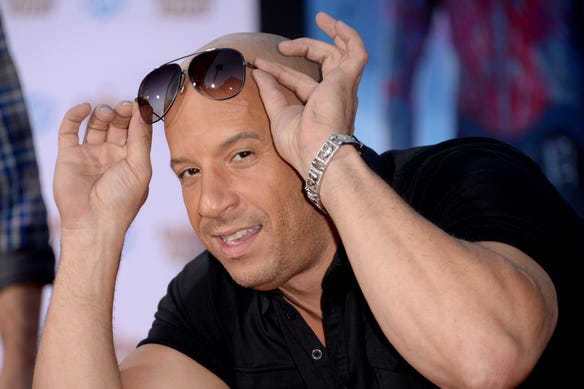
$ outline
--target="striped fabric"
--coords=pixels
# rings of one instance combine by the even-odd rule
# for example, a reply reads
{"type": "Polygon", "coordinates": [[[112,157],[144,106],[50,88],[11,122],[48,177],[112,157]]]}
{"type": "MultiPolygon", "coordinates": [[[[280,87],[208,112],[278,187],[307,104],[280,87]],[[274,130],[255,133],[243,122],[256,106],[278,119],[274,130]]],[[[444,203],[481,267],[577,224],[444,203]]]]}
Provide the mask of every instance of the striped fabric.
{"type": "Polygon", "coordinates": [[[8,49],[5,35],[0,21],[0,288],[14,282],[31,282],[45,284],[51,282],[54,275],[54,253],[49,244],[49,233],[46,208],[42,195],[31,128],[17,72],[8,49]]]}

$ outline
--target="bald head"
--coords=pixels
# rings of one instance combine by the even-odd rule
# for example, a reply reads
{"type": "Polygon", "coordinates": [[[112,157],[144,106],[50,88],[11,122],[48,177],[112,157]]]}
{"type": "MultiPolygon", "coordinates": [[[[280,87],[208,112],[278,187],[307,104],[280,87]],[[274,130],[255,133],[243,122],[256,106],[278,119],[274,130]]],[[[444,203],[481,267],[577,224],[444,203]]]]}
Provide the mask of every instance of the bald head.
{"type": "MultiPolygon", "coordinates": [[[[234,96],[225,100],[214,101],[198,93],[193,94],[195,88],[187,88],[177,96],[177,99],[166,116],[165,128],[171,128],[179,122],[186,123],[185,118],[193,112],[201,111],[195,120],[200,124],[202,115],[206,115],[211,107],[218,109],[223,112],[214,116],[225,116],[229,109],[232,116],[240,115],[250,117],[254,116],[255,123],[264,122],[269,132],[269,121],[256,83],[253,77],[247,76],[245,80],[242,90],[234,96]],[[173,120],[178,116],[182,118],[177,121],[173,120]],[[210,107],[201,110],[204,105],[210,107]]],[[[243,56],[247,62],[252,64],[259,58],[277,63],[304,74],[317,81],[321,81],[320,64],[301,56],[285,56],[279,51],[278,44],[288,39],[279,35],[264,33],[234,33],[222,36],[209,42],[195,52],[199,52],[214,48],[228,48],[238,50],[243,56]]],[[[281,91],[290,105],[297,105],[302,103],[294,91],[284,87],[281,91]]],[[[189,56],[183,61],[182,68],[186,69],[192,60],[193,56],[189,56]]],[[[249,74],[248,69],[245,74],[249,74]]]]}
{"type": "Polygon", "coordinates": [[[202,50],[213,48],[233,48],[240,51],[248,62],[254,63],[256,56],[279,63],[301,72],[320,82],[321,75],[320,72],[320,65],[303,57],[290,57],[282,55],[277,47],[280,42],[289,39],[279,35],[264,33],[247,32],[245,33],[234,33],[222,36],[212,41],[200,48],[202,50]]]}

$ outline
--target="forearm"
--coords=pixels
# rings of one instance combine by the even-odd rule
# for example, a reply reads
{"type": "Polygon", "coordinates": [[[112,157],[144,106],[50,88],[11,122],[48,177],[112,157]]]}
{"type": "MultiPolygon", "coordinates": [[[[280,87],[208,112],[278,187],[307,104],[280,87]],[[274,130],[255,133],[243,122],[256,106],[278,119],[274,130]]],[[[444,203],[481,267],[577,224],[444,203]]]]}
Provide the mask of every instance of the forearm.
{"type": "Polygon", "coordinates": [[[0,290],[0,332],[3,350],[3,358],[2,373],[0,377],[0,389],[30,388],[34,366],[34,362],[36,354],[42,286],[35,284],[14,284],[0,290]]]}
{"type": "Polygon", "coordinates": [[[535,362],[533,348],[524,347],[538,337],[543,339],[554,328],[543,320],[553,299],[537,281],[550,282],[520,252],[508,251],[509,257],[481,245],[461,241],[450,236],[421,216],[411,208],[389,187],[360,161],[350,147],[345,147],[335,157],[324,176],[321,191],[322,199],[337,227],[362,290],[374,314],[385,334],[405,358],[424,374],[443,386],[462,383],[455,380],[470,376],[482,377],[485,371],[499,370],[505,362],[510,366],[525,363],[524,369],[535,362]]]}
{"type": "Polygon", "coordinates": [[[102,233],[62,237],[61,257],[39,350],[34,379],[34,387],[45,388],[83,387],[88,388],[121,388],[118,366],[114,350],[112,328],[112,311],[115,283],[123,241],[123,233],[102,233]]]}

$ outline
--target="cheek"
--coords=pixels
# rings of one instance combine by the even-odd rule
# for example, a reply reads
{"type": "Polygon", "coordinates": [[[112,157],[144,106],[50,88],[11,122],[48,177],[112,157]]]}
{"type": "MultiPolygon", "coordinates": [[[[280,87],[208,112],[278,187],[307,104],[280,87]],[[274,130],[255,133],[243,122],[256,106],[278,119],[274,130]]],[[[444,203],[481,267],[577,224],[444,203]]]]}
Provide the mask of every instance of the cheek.
{"type": "Polygon", "coordinates": [[[299,197],[303,197],[304,179],[290,166],[286,162],[280,161],[281,168],[277,170],[275,176],[273,180],[276,184],[278,188],[283,189],[288,193],[292,192],[301,196],[299,197]]]}
{"type": "Polygon", "coordinates": [[[200,220],[200,216],[198,210],[198,194],[194,190],[190,190],[186,188],[182,189],[183,202],[190,222],[192,226],[198,234],[198,227],[200,220]]]}
{"type": "Polygon", "coordinates": [[[270,204],[274,205],[278,208],[292,208],[299,212],[298,207],[303,206],[306,201],[304,196],[303,187],[303,180],[294,172],[290,168],[271,177],[266,188],[262,192],[264,204],[270,204]]]}

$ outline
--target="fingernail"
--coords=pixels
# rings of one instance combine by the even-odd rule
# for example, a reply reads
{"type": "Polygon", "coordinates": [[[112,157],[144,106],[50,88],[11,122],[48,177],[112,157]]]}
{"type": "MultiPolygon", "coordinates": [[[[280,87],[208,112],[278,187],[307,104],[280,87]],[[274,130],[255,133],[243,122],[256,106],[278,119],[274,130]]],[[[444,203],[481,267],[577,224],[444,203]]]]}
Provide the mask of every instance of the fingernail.
{"type": "Polygon", "coordinates": [[[106,104],[102,104],[97,108],[101,111],[106,112],[113,112],[113,109],[107,105],[106,104]]]}

